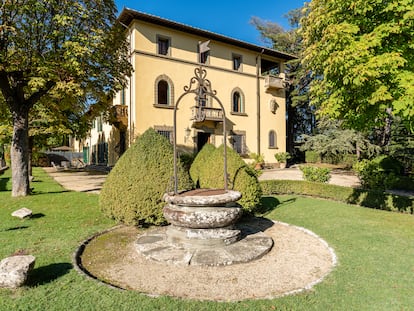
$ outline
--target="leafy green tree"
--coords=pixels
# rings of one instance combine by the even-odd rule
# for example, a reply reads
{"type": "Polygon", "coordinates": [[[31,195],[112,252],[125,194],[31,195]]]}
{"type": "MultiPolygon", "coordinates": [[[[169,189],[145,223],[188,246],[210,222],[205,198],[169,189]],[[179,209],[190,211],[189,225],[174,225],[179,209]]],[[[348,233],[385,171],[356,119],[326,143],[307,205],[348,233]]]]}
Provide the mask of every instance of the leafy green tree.
{"type": "Polygon", "coordinates": [[[63,111],[71,111],[79,115],[89,110],[97,113],[105,107],[108,97],[115,91],[125,86],[126,80],[124,76],[130,74],[130,65],[128,61],[128,48],[122,26],[116,24],[116,10],[113,0],[90,0],[86,1],[60,0],[37,1],[33,0],[4,0],[0,5],[0,93],[11,114],[13,129],[11,148],[12,176],[12,196],[24,196],[29,194],[28,144],[29,116],[32,109],[40,102],[57,114],[63,111]]]}
{"type": "Polygon", "coordinates": [[[308,3],[306,16],[301,20],[301,31],[304,47],[303,64],[312,70],[314,78],[311,87],[311,95],[312,103],[318,106],[320,113],[336,119],[344,119],[347,126],[358,129],[368,129],[378,126],[385,126],[389,111],[398,116],[407,124],[414,121],[414,47],[412,41],[414,34],[414,0],[392,0],[388,1],[378,0],[367,1],[363,0],[340,0],[336,1],[314,0],[308,3]]]}
{"type": "Polygon", "coordinates": [[[301,16],[301,9],[299,8],[290,11],[285,15],[288,19],[291,28],[287,30],[277,23],[271,21],[267,21],[263,20],[258,17],[253,17],[250,22],[253,24],[260,33],[263,40],[266,43],[277,50],[296,55],[300,52],[301,48],[301,38],[297,31],[297,30],[301,16]]]}
{"type": "Polygon", "coordinates": [[[391,128],[391,137],[389,143],[385,148],[385,153],[389,155],[403,164],[405,172],[412,172],[414,168],[414,133],[409,131],[402,123],[399,118],[394,118],[391,128]]]}
{"type": "Polygon", "coordinates": [[[341,122],[335,122],[327,120],[321,120],[318,125],[318,131],[312,135],[303,135],[304,142],[301,147],[301,150],[306,151],[308,150],[313,151],[319,154],[321,158],[338,158],[338,156],[342,156],[350,154],[355,154],[358,158],[375,156],[381,152],[381,147],[370,142],[370,140],[361,133],[351,129],[345,129],[341,126],[341,122]]]}

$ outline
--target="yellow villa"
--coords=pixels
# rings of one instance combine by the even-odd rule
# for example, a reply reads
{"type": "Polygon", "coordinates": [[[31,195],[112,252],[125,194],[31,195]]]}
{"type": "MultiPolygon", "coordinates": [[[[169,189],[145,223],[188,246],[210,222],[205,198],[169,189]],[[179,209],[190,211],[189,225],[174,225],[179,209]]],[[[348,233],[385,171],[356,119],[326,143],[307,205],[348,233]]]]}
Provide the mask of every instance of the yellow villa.
{"type": "MultiPolygon", "coordinates": [[[[109,122],[105,123],[101,117],[96,120],[88,138],[83,141],[84,155],[86,161],[91,164],[100,164],[112,166],[135,138],[151,127],[172,141],[173,137],[173,121],[174,107],[199,68],[204,71],[224,109],[226,117],[227,144],[244,157],[248,157],[250,153],[263,154],[266,163],[275,162],[274,153],[286,151],[286,109],[284,63],[295,58],[294,56],[165,19],[126,8],[119,15],[119,20],[126,29],[131,49],[130,60],[134,70],[127,87],[115,96],[109,122]]],[[[181,98],[177,111],[176,142],[182,152],[198,152],[207,142],[217,146],[223,144],[223,113],[217,100],[210,96],[197,100],[193,93],[181,98]],[[200,105],[205,117],[201,120],[195,117],[200,105]]]]}

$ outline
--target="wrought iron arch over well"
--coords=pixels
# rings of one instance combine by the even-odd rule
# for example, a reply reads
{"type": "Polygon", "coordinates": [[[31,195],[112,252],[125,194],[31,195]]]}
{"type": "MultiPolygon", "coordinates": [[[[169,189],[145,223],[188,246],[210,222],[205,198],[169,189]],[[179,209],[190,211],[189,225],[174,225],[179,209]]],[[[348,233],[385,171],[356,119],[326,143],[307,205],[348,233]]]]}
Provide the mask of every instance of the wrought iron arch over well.
{"type": "Polygon", "coordinates": [[[226,116],[224,107],[221,101],[216,95],[216,90],[213,90],[210,81],[206,79],[207,71],[200,66],[200,67],[195,68],[194,72],[195,76],[190,79],[190,84],[184,87],[184,93],[180,95],[174,107],[173,139],[174,157],[174,193],[178,194],[178,179],[177,156],[176,126],[177,128],[176,119],[177,110],[181,100],[186,96],[190,94],[196,94],[195,98],[198,108],[196,112],[195,119],[196,122],[200,122],[204,121],[206,116],[204,110],[203,102],[206,102],[208,97],[212,98],[218,102],[222,110],[223,133],[224,143],[224,150],[223,154],[224,160],[224,188],[227,192],[228,188],[227,159],[227,152],[226,144],[227,140],[226,127],[226,116]]]}

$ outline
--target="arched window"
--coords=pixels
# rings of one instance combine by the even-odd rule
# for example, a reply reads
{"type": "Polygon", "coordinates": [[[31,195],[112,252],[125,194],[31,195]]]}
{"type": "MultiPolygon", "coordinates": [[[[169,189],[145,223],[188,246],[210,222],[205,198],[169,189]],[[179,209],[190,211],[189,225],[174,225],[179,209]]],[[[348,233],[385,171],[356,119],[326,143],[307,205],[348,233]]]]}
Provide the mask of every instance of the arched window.
{"type": "Polygon", "coordinates": [[[164,75],[161,75],[156,79],[155,84],[155,97],[154,105],[160,107],[166,107],[173,106],[174,104],[174,100],[173,95],[174,91],[173,84],[171,80],[168,76],[164,75]]]}
{"type": "Polygon", "coordinates": [[[168,97],[169,91],[169,86],[167,82],[168,81],[162,80],[158,82],[158,100],[157,104],[162,105],[169,105],[169,95],[168,97]]]}
{"type": "Polygon", "coordinates": [[[277,148],[277,141],[276,132],[273,130],[272,129],[269,133],[269,148],[277,148]]]}
{"type": "Polygon", "coordinates": [[[233,112],[241,112],[241,98],[240,93],[236,92],[234,92],[233,95],[233,112]]]}
{"type": "Polygon", "coordinates": [[[231,112],[234,113],[238,114],[239,113],[241,114],[245,112],[244,109],[244,96],[241,90],[237,88],[232,92],[232,96],[231,100],[232,100],[231,112]]]}

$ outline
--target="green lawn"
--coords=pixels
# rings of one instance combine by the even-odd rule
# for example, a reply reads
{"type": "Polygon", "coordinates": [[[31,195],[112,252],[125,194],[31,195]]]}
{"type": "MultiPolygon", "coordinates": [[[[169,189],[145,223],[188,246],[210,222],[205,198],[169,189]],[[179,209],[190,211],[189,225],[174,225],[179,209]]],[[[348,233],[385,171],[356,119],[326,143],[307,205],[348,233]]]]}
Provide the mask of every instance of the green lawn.
{"type": "Polygon", "coordinates": [[[80,242],[94,233],[114,225],[112,221],[103,217],[97,207],[98,195],[65,191],[40,169],[35,169],[34,195],[24,198],[11,199],[10,186],[10,170],[0,177],[0,259],[20,250],[24,250],[36,256],[36,265],[27,287],[13,291],[0,289],[0,310],[414,310],[414,216],[363,208],[335,202],[295,196],[281,196],[265,198],[265,202],[275,207],[265,217],[308,228],[326,240],[334,248],[340,263],[329,276],[311,291],[304,293],[272,300],[245,301],[237,303],[224,303],[189,301],[164,297],[150,298],[135,292],[115,290],[79,275],[72,267],[71,257],[80,242]],[[32,219],[20,220],[10,216],[13,211],[22,207],[32,208],[34,215],[32,219]]]}

